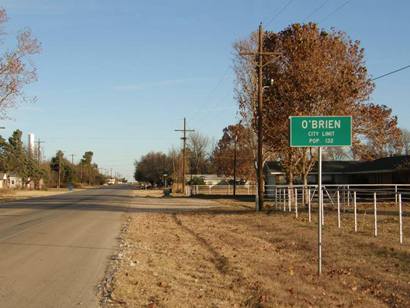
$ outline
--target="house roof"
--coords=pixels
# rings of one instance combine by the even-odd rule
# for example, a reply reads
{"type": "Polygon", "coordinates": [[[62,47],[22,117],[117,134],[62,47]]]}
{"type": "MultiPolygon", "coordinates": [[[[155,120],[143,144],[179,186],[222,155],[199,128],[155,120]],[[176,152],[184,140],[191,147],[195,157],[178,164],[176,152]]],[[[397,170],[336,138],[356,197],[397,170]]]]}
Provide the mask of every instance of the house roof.
{"type": "MultiPolygon", "coordinates": [[[[401,155],[403,156],[399,156],[387,157],[378,159],[371,161],[365,161],[361,162],[359,168],[361,172],[370,171],[390,170],[395,170],[399,168],[401,166],[405,167],[407,164],[407,168],[409,168],[410,166],[410,156],[406,155],[401,155]]],[[[347,171],[351,172],[360,171],[358,170],[350,169],[347,171]]]]}
{"type": "Polygon", "coordinates": [[[221,180],[225,178],[223,177],[221,177],[216,174],[194,174],[190,175],[186,175],[187,178],[192,177],[190,176],[195,177],[199,177],[204,179],[205,180],[221,180]]]}
{"type": "MultiPolygon", "coordinates": [[[[322,167],[323,173],[333,173],[331,174],[340,173],[346,174],[359,173],[382,172],[398,170],[401,166],[404,168],[410,168],[410,156],[404,155],[400,156],[387,157],[378,159],[370,161],[322,161],[322,167]]],[[[283,173],[284,171],[280,162],[278,161],[269,161],[265,163],[265,170],[271,173],[283,173]]],[[[317,161],[312,169],[311,173],[317,173],[318,167],[317,161]]]]}
{"type": "Polygon", "coordinates": [[[16,173],[8,173],[8,175],[7,173],[8,177],[20,178],[20,176],[16,173]]]}

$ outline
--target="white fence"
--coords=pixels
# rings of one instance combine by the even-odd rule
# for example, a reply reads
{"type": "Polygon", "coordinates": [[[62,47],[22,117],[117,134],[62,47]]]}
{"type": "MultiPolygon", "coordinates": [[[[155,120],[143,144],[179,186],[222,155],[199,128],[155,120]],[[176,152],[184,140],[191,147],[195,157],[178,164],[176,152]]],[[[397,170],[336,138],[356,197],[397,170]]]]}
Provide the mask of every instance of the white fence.
{"type": "MultiPolygon", "coordinates": [[[[332,184],[330,185],[323,185],[323,201],[322,224],[325,225],[325,213],[331,210],[337,212],[337,226],[341,229],[341,216],[347,211],[353,214],[354,226],[354,232],[358,232],[358,214],[359,210],[363,210],[363,205],[373,216],[374,232],[374,236],[378,236],[378,208],[382,205],[386,205],[394,211],[399,219],[399,235],[400,243],[403,243],[403,215],[408,216],[408,212],[403,214],[404,210],[405,202],[410,202],[410,184],[363,184],[341,185],[332,184]]],[[[308,217],[308,221],[312,222],[312,212],[318,208],[318,189],[317,185],[270,185],[266,185],[264,194],[266,202],[271,204],[274,209],[291,213],[293,212],[297,219],[302,212],[308,217]]],[[[211,195],[228,196],[233,195],[233,185],[196,185],[191,187],[191,195],[211,195]]],[[[236,185],[236,195],[255,195],[256,191],[255,185],[236,185]]]]}
{"type": "MultiPolygon", "coordinates": [[[[335,198],[338,191],[343,204],[351,204],[353,196],[351,195],[356,192],[358,202],[372,202],[373,194],[376,193],[377,197],[380,202],[388,202],[393,200],[397,205],[398,201],[398,195],[401,194],[404,201],[410,201],[410,184],[360,184],[344,185],[331,184],[327,185],[323,185],[325,202],[326,200],[335,206],[335,198]]],[[[284,195],[289,194],[288,190],[291,188],[294,194],[296,190],[296,193],[300,202],[304,203],[307,196],[307,191],[310,191],[312,200],[317,199],[317,185],[292,185],[291,187],[287,185],[265,185],[265,200],[273,202],[277,202],[279,198],[282,200],[284,195]]],[[[193,185],[191,188],[191,195],[233,195],[234,191],[233,185],[193,185]]],[[[256,185],[236,185],[236,195],[256,195],[256,185]]]]}
{"type": "MultiPolygon", "coordinates": [[[[363,185],[324,185],[323,190],[323,200],[322,219],[321,224],[325,225],[325,213],[331,211],[337,214],[337,227],[341,229],[341,217],[346,212],[353,217],[354,232],[358,232],[358,216],[360,211],[366,215],[367,210],[373,217],[374,236],[378,237],[378,215],[379,217],[378,209],[383,206],[383,211],[389,210],[393,216],[398,217],[398,237],[401,245],[403,242],[403,216],[409,216],[404,210],[405,200],[410,202],[410,184],[381,184],[377,185],[369,184],[363,185]]],[[[316,185],[310,185],[306,187],[301,185],[287,186],[284,185],[267,188],[265,193],[269,201],[273,203],[273,208],[285,212],[293,213],[297,219],[301,211],[305,211],[310,223],[312,220],[312,208],[318,209],[318,193],[316,185]]]]}
{"type": "MultiPolygon", "coordinates": [[[[234,186],[232,185],[194,185],[192,186],[191,187],[191,194],[194,195],[224,195],[228,196],[234,194],[234,186]]],[[[236,195],[255,195],[256,191],[256,189],[255,185],[236,185],[236,195]]]]}
{"type": "MultiPolygon", "coordinates": [[[[345,205],[349,206],[353,200],[353,193],[356,193],[356,198],[357,202],[373,202],[374,195],[376,195],[378,202],[394,202],[397,206],[398,202],[398,196],[401,195],[403,201],[410,201],[410,184],[362,184],[342,185],[330,184],[328,185],[323,185],[323,190],[324,202],[327,202],[334,206],[336,205],[336,197],[339,193],[341,203],[345,205]]],[[[291,199],[295,199],[300,200],[302,203],[307,204],[307,195],[310,194],[312,201],[317,199],[318,195],[317,190],[317,185],[310,185],[306,186],[302,185],[274,185],[270,186],[265,186],[265,199],[275,202],[283,199],[285,194],[288,197],[291,193],[291,199]]]]}

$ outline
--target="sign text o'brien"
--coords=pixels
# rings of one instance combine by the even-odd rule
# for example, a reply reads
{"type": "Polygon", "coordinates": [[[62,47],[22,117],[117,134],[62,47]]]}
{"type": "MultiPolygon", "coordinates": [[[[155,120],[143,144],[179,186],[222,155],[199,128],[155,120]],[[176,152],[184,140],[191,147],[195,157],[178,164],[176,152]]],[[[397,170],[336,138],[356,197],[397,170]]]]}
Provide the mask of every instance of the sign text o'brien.
{"type": "Polygon", "coordinates": [[[290,116],[290,147],[305,147],[336,146],[351,146],[352,119],[351,116],[290,116]]]}

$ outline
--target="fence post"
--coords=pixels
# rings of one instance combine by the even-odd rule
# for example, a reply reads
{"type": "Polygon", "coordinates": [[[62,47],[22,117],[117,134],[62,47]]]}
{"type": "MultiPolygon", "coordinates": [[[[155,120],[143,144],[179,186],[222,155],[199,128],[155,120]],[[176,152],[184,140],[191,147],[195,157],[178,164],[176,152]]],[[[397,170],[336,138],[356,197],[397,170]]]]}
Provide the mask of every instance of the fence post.
{"type": "Polygon", "coordinates": [[[277,209],[277,189],[275,185],[275,209],[277,209]]]}
{"type": "Polygon", "coordinates": [[[347,207],[350,208],[350,187],[348,184],[347,189],[347,207]]]}
{"type": "Polygon", "coordinates": [[[284,187],[283,192],[283,210],[285,213],[286,209],[286,190],[284,187]]]}
{"type": "Polygon", "coordinates": [[[398,188],[396,184],[395,187],[395,205],[397,205],[398,201],[398,193],[397,195],[398,191],[398,188]]]}
{"type": "Polygon", "coordinates": [[[310,223],[311,221],[311,192],[309,187],[308,192],[308,217],[310,223]]]}
{"type": "Polygon", "coordinates": [[[296,187],[295,189],[295,215],[297,219],[298,217],[298,195],[296,187]]]}
{"type": "Polygon", "coordinates": [[[320,194],[321,198],[322,208],[321,207],[322,216],[321,214],[322,220],[322,226],[323,226],[325,222],[324,217],[324,200],[323,187],[322,189],[322,193],[320,194]]]}
{"type": "Polygon", "coordinates": [[[399,220],[400,236],[400,244],[404,243],[403,242],[403,237],[402,220],[402,201],[401,194],[398,195],[399,203],[399,220]]]}
{"type": "Polygon", "coordinates": [[[374,194],[374,235],[376,238],[378,234],[377,217],[377,196],[375,191],[374,194]]]}
{"type": "Polygon", "coordinates": [[[340,194],[338,189],[337,192],[337,207],[338,223],[338,228],[342,227],[341,226],[340,208],[340,194]]]}
{"type": "Polygon", "coordinates": [[[354,229],[356,233],[357,231],[357,212],[356,195],[356,191],[354,191],[353,193],[353,197],[354,213],[354,229]]]}
{"type": "Polygon", "coordinates": [[[280,203],[282,201],[281,196],[281,189],[278,189],[278,203],[280,203]]]}
{"type": "Polygon", "coordinates": [[[291,212],[291,203],[292,195],[291,190],[292,189],[288,188],[288,211],[291,212]]]}

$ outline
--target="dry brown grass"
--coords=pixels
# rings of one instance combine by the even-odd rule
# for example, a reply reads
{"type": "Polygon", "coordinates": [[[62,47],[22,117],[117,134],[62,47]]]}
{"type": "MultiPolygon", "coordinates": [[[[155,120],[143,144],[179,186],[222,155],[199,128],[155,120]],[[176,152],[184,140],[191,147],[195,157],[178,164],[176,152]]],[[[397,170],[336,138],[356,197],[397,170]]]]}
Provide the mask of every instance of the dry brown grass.
{"type": "Polygon", "coordinates": [[[298,220],[292,214],[279,211],[270,213],[255,213],[243,207],[231,206],[236,202],[230,201],[231,205],[215,211],[200,213],[136,213],[131,215],[128,230],[124,235],[124,248],[121,252],[119,266],[114,278],[109,306],[128,307],[154,306],[163,307],[262,307],[293,306],[410,307],[410,218],[404,217],[405,243],[399,245],[397,210],[387,207],[379,220],[379,237],[373,237],[373,216],[368,212],[359,214],[359,232],[353,233],[353,214],[344,213],[342,219],[342,229],[337,228],[335,211],[327,211],[323,235],[323,275],[319,278],[317,274],[317,235],[316,212],[312,223],[308,223],[306,212],[301,212],[298,220]]]}
{"type": "Polygon", "coordinates": [[[156,198],[163,197],[164,193],[163,194],[163,190],[159,189],[142,189],[140,190],[134,190],[134,196],[137,197],[145,197],[156,198]]]}
{"type": "MultiPolygon", "coordinates": [[[[0,190],[0,202],[6,202],[10,201],[21,200],[31,198],[48,196],[60,194],[69,192],[66,188],[57,189],[55,188],[51,188],[47,190],[16,190],[8,189],[0,190]]],[[[76,192],[79,189],[75,189],[76,192]]]]}

